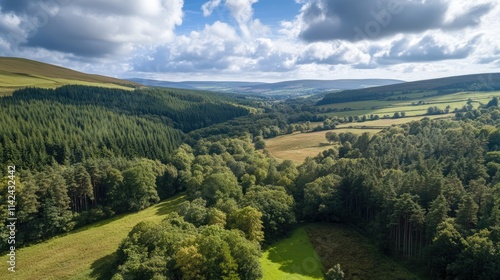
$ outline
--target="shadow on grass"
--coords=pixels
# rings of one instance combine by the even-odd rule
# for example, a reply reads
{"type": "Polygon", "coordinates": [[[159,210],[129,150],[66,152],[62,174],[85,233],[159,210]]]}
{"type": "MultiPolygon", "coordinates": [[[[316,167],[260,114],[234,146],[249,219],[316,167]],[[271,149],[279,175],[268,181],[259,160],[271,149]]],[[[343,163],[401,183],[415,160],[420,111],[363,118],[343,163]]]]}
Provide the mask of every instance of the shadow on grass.
{"type": "Polygon", "coordinates": [[[167,215],[169,213],[176,210],[179,206],[181,204],[186,201],[186,197],[185,194],[180,194],[178,195],[173,197],[168,199],[168,200],[156,206],[157,210],[156,211],[156,215],[161,216],[167,215]]]}
{"type": "MultiPolygon", "coordinates": [[[[149,207],[157,208],[156,215],[162,216],[167,214],[177,209],[180,204],[185,201],[185,194],[179,194],[175,196],[170,198],[165,201],[159,203],[149,207]]],[[[89,230],[89,229],[101,227],[107,224],[117,221],[130,215],[139,213],[140,211],[134,212],[121,213],[109,218],[92,223],[78,228],[63,235],[71,234],[76,233],[83,231],[89,230]]],[[[142,212],[148,208],[141,210],[142,212]]]]}
{"type": "Polygon", "coordinates": [[[299,274],[306,277],[317,278],[322,278],[322,265],[320,260],[313,248],[305,232],[304,228],[299,228],[290,236],[285,239],[278,242],[268,248],[268,259],[279,266],[279,270],[292,274],[299,274]]]}
{"type": "Polygon", "coordinates": [[[92,271],[90,275],[93,279],[102,280],[108,280],[112,278],[113,274],[113,270],[115,263],[116,256],[116,252],[111,254],[110,254],[99,259],[93,262],[91,266],[92,271]]]}
{"type": "Polygon", "coordinates": [[[80,232],[90,230],[88,229],[98,228],[108,224],[119,220],[132,213],[121,213],[109,218],[91,223],[77,228],[63,235],[68,235],[80,232]]]}

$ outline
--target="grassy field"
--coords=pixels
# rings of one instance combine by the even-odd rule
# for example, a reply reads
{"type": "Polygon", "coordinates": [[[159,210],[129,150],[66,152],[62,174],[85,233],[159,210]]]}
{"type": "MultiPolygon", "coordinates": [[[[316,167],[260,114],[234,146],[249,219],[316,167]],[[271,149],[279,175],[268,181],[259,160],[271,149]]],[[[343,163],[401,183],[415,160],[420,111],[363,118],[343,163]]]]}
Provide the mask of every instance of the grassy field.
{"type": "MultiPolygon", "coordinates": [[[[335,146],[326,142],[325,134],[329,131],[338,133],[349,132],[360,135],[365,132],[372,134],[380,132],[383,128],[419,120],[426,117],[432,119],[451,118],[455,114],[446,114],[445,115],[419,116],[394,119],[379,119],[379,120],[345,124],[339,125],[337,129],[333,130],[304,133],[296,133],[280,136],[266,140],[266,147],[272,156],[278,159],[287,160],[291,160],[300,165],[307,157],[313,157],[324,151],[335,146]]],[[[312,123],[313,127],[322,123],[312,123]]]]}
{"type": "Polygon", "coordinates": [[[126,89],[131,89],[135,86],[140,86],[139,84],[114,78],[97,75],[86,74],[61,67],[25,59],[5,57],[0,57],[0,96],[5,95],[9,95],[16,89],[27,87],[55,88],[64,85],[79,85],[96,86],[126,89]]]}
{"type": "MultiPolygon", "coordinates": [[[[316,155],[325,150],[332,148],[333,146],[326,141],[325,135],[327,131],[318,131],[320,132],[298,133],[280,136],[266,140],[266,147],[272,156],[279,159],[290,160],[300,165],[307,157],[316,155]]],[[[346,132],[351,132],[359,135],[365,132],[373,133],[373,134],[378,132],[382,129],[354,129],[345,128],[341,129],[330,130],[337,133],[346,132]]]]}
{"type": "Polygon", "coordinates": [[[366,127],[364,128],[381,127],[388,127],[394,125],[399,125],[411,122],[420,120],[426,117],[430,119],[441,119],[452,118],[456,114],[446,114],[442,115],[422,116],[409,117],[394,119],[381,119],[372,121],[353,123],[342,124],[337,126],[339,128],[361,128],[366,127]]]}
{"type": "MultiPolygon", "coordinates": [[[[185,200],[185,196],[179,195],[137,213],[120,215],[111,219],[105,220],[80,229],[63,236],[54,238],[39,244],[17,250],[16,255],[16,274],[8,273],[6,266],[6,262],[2,260],[0,270],[0,279],[75,279],[100,279],[104,277],[109,277],[109,268],[114,259],[114,254],[120,243],[127,235],[134,225],[142,221],[161,221],[166,214],[174,210],[185,200]]],[[[6,255],[3,259],[7,259],[6,255]]]]}
{"type": "Polygon", "coordinates": [[[368,279],[372,280],[399,279],[422,279],[420,276],[409,270],[404,266],[393,259],[383,254],[372,244],[370,240],[359,233],[350,226],[339,224],[312,224],[305,227],[307,234],[317,253],[320,257],[326,271],[339,263],[347,279],[368,279]]]}
{"type": "Polygon", "coordinates": [[[314,250],[303,226],[294,230],[289,237],[277,242],[265,250],[261,258],[261,263],[264,276],[263,279],[276,280],[295,280],[318,279],[323,279],[323,267],[318,256],[314,250]]]}

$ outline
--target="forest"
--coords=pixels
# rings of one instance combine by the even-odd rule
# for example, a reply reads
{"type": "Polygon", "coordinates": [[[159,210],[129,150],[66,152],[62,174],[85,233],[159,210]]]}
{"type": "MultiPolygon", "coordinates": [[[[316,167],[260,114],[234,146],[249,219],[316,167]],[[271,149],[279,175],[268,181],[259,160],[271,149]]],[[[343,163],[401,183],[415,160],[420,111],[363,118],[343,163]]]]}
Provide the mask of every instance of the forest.
{"type": "MultiPolygon", "coordinates": [[[[351,224],[370,237],[385,254],[409,260],[433,279],[500,279],[500,110],[497,102],[456,114],[454,120],[422,120],[387,128],[375,135],[346,133],[326,135],[334,147],[298,165],[288,160],[278,161],[266,152],[262,139],[296,131],[313,130],[309,122],[325,121],[305,108],[288,103],[248,99],[204,92],[155,88],[130,91],[77,86],[66,86],[53,90],[28,88],[1,99],[0,158],[2,165],[14,164],[18,167],[17,210],[20,226],[17,237],[20,244],[32,244],[117,214],[138,211],[179,193],[185,193],[188,199],[177,211],[168,215],[160,224],[143,222],[135,226],[117,250],[112,279],[259,279],[263,277],[259,261],[262,248],[286,236],[299,223],[316,222],[351,224]]],[[[7,200],[8,170],[2,170],[0,205],[7,200]]],[[[326,267],[325,276],[328,280],[339,268],[326,267]]],[[[4,238],[9,234],[3,226],[0,235],[4,238]]],[[[3,208],[0,217],[5,220],[8,214],[3,208]]]]}

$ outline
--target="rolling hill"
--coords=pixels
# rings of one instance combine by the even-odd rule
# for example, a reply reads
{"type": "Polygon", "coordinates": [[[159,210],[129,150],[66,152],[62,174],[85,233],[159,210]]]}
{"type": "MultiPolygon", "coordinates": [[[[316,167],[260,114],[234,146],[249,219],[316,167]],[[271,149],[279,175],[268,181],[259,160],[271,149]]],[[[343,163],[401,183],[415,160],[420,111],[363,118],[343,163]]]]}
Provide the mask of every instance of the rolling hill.
{"type": "Polygon", "coordinates": [[[470,91],[492,91],[500,89],[500,73],[486,73],[484,74],[478,74],[461,76],[457,76],[435,79],[425,80],[389,85],[361,89],[347,90],[340,92],[332,92],[326,95],[317,105],[321,105],[369,100],[380,100],[389,98],[402,100],[413,99],[415,94],[419,95],[423,97],[451,94],[459,92],[470,91]]]}
{"type": "Polygon", "coordinates": [[[69,69],[53,65],[27,59],[8,57],[0,57],[0,95],[10,95],[14,90],[26,87],[56,88],[65,85],[73,84],[116,88],[129,89],[141,86],[140,84],[134,82],[98,75],[86,74],[69,69]]]}
{"type": "Polygon", "coordinates": [[[146,85],[153,86],[188,89],[209,90],[214,91],[266,96],[271,96],[277,98],[284,97],[301,96],[326,92],[334,90],[340,90],[357,89],[378,86],[382,86],[400,83],[404,82],[400,80],[382,79],[355,79],[333,80],[296,80],[273,83],[247,82],[208,81],[192,81],[176,82],[152,80],[140,79],[135,78],[130,80],[136,82],[146,85]]]}

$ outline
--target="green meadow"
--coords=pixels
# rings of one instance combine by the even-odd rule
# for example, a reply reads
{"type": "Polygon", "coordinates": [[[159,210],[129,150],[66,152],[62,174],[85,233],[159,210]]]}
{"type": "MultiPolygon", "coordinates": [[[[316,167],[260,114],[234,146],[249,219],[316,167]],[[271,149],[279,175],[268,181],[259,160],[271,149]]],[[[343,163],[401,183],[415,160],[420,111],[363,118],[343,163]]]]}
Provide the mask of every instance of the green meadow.
{"type": "Polygon", "coordinates": [[[311,243],[304,227],[299,227],[292,232],[290,236],[273,244],[263,252],[261,259],[261,263],[264,276],[264,279],[275,280],[296,280],[319,279],[323,279],[323,266],[311,243]]]}
{"type": "Polygon", "coordinates": [[[101,221],[71,232],[65,235],[53,238],[47,241],[24,248],[18,249],[16,253],[16,270],[15,274],[7,271],[6,262],[2,261],[0,272],[0,279],[24,279],[28,280],[39,279],[110,279],[110,268],[114,260],[114,254],[121,242],[135,225],[143,221],[151,221],[158,222],[162,220],[164,216],[177,208],[185,199],[185,195],[178,195],[139,212],[131,214],[122,214],[110,219],[101,221]]]}

